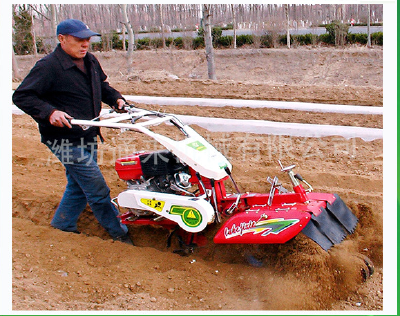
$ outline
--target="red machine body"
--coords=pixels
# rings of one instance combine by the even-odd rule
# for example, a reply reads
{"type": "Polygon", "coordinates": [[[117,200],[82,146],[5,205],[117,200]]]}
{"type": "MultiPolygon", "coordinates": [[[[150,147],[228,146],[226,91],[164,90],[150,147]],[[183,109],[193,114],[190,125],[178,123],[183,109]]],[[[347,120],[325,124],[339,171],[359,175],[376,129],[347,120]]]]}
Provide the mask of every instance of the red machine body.
{"type": "MultiPolygon", "coordinates": [[[[244,193],[226,194],[225,181],[229,180],[229,176],[217,181],[200,176],[193,169],[182,164],[177,160],[170,160],[173,155],[167,151],[153,153],[143,152],[116,159],[115,168],[120,178],[133,183],[137,183],[141,181],[155,182],[148,186],[149,190],[159,191],[160,183],[171,181],[172,173],[187,172],[191,188],[196,188],[193,195],[197,197],[206,197],[214,207],[217,214],[218,221],[221,226],[214,238],[214,243],[238,243],[257,244],[284,243],[295,237],[308,225],[308,232],[324,249],[328,249],[331,245],[344,238],[346,234],[342,228],[334,233],[339,237],[330,237],[322,239],[315,230],[319,223],[311,223],[311,219],[316,219],[322,214],[327,212],[328,205],[334,205],[337,196],[329,193],[315,193],[306,191],[301,184],[295,182],[292,192],[282,192],[271,189],[270,194],[252,193],[244,193]],[[163,157],[168,156],[168,162],[158,158],[155,169],[153,159],[156,155],[163,157]]],[[[159,225],[171,230],[178,226],[175,222],[166,218],[156,220],[151,216],[133,216],[130,211],[120,216],[122,223],[133,225],[159,225]]],[[[166,194],[185,194],[169,191],[165,189],[166,194]]]]}
{"type": "Polygon", "coordinates": [[[133,154],[125,157],[119,158],[118,158],[115,163],[115,171],[116,169],[118,175],[121,179],[126,181],[134,179],[135,180],[140,179],[141,176],[143,176],[143,173],[140,161],[140,155],[142,154],[133,154]]]}

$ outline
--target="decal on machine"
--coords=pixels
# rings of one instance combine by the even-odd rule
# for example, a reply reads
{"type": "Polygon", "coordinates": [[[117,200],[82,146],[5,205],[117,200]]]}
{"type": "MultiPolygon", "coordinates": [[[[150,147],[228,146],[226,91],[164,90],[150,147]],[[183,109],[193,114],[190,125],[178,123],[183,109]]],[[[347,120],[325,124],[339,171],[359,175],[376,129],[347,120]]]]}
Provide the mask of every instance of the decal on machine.
{"type": "Polygon", "coordinates": [[[205,146],[199,141],[196,141],[189,143],[186,145],[198,151],[201,151],[207,149],[206,146],[205,146]]]}
{"type": "Polygon", "coordinates": [[[276,218],[274,219],[260,220],[256,221],[250,220],[247,222],[242,222],[238,225],[234,224],[230,228],[226,227],[224,231],[225,238],[228,239],[234,237],[241,236],[248,233],[259,234],[264,237],[270,234],[278,234],[282,232],[282,231],[299,222],[299,219],[292,219],[276,218]]]}
{"type": "Polygon", "coordinates": [[[173,205],[170,210],[170,214],[173,215],[177,215],[181,216],[183,222],[189,227],[196,227],[200,225],[202,221],[202,217],[201,213],[197,209],[190,207],[173,205]]]}
{"type": "Polygon", "coordinates": [[[136,165],[137,163],[137,161],[133,160],[129,161],[121,161],[121,165],[123,166],[130,165],[136,165]]]}
{"type": "Polygon", "coordinates": [[[140,201],[147,206],[159,212],[161,212],[165,204],[165,202],[163,201],[152,199],[148,199],[142,198],[140,201]]]}

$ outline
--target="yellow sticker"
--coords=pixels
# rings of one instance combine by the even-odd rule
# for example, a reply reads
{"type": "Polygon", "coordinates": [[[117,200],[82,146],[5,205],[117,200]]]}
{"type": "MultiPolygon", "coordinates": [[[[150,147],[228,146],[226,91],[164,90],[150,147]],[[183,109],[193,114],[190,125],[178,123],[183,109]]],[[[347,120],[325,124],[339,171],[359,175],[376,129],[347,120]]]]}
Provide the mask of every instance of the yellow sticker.
{"type": "Polygon", "coordinates": [[[156,210],[157,211],[161,212],[164,206],[165,203],[166,202],[153,199],[146,199],[142,198],[140,201],[147,206],[148,206],[156,210]]]}
{"type": "Polygon", "coordinates": [[[133,160],[131,161],[122,161],[121,164],[122,166],[129,165],[136,165],[137,163],[137,161],[133,160]]]}

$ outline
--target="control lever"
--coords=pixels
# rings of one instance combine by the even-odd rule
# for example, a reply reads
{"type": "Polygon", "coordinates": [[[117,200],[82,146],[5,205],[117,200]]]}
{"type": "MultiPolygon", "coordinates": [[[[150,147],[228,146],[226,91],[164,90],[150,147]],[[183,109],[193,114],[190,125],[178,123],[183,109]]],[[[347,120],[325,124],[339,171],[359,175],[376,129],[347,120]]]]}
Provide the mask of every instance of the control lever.
{"type": "Polygon", "coordinates": [[[292,165],[285,167],[283,167],[283,166],[279,160],[278,161],[281,167],[281,171],[283,172],[287,172],[288,175],[292,183],[294,192],[299,194],[299,200],[305,203],[308,203],[308,198],[306,194],[307,192],[311,192],[312,188],[300,175],[296,175],[293,171],[294,166],[296,165],[292,165]],[[301,181],[305,183],[309,186],[308,191],[303,188],[299,181],[301,181]]]}
{"type": "Polygon", "coordinates": [[[206,195],[206,200],[208,200],[209,202],[210,198],[208,194],[204,184],[201,178],[201,176],[199,172],[196,172],[195,174],[203,191],[204,191],[205,197],[206,195]]]}
{"type": "Polygon", "coordinates": [[[234,203],[232,203],[232,204],[225,212],[226,214],[231,215],[237,208],[240,201],[241,195],[242,194],[238,194],[238,195],[234,203]]]}
{"type": "Polygon", "coordinates": [[[268,203],[267,201],[268,206],[271,206],[272,204],[273,199],[275,192],[279,185],[278,182],[278,178],[275,176],[272,182],[271,187],[269,194],[268,203]]]}
{"type": "MultiPolygon", "coordinates": [[[[284,188],[282,184],[278,183],[277,184],[277,188],[280,194],[281,193],[287,193],[289,192],[285,187],[284,188]]],[[[273,179],[271,179],[268,175],[267,180],[271,185],[273,185],[273,179]]]]}
{"type": "Polygon", "coordinates": [[[309,188],[305,191],[309,192],[313,191],[313,187],[299,174],[297,174],[299,173],[295,174],[295,178],[301,181],[307,185],[308,187],[309,188]]]}
{"type": "Polygon", "coordinates": [[[218,206],[216,196],[215,184],[215,180],[214,179],[210,179],[210,183],[211,183],[213,199],[214,209],[215,214],[217,223],[221,223],[221,219],[220,214],[218,210],[218,206]]]}
{"type": "Polygon", "coordinates": [[[225,167],[224,169],[227,174],[230,178],[237,192],[240,194],[240,191],[238,187],[231,174],[231,172],[228,167],[225,167]]]}
{"type": "Polygon", "coordinates": [[[284,168],[280,160],[278,160],[282,172],[287,172],[290,179],[293,185],[293,187],[297,187],[300,184],[293,171],[293,167],[294,169],[296,165],[293,165],[295,164],[285,167],[284,168]]]}

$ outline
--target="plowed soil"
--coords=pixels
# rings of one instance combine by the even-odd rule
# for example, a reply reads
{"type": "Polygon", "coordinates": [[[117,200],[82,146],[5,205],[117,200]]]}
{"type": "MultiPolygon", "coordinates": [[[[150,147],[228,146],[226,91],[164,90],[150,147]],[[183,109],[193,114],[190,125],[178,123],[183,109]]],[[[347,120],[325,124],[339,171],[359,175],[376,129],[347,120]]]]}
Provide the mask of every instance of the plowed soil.
{"type": "MultiPolygon", "coordinates": [[[[345,139],[341,137],[307,138],[283,136],[210,132],[197,126],[192,126],[227,157],[233,165],[233,175],[242,191],[269,192],[270,186],[265,178],[277,175],[286,187],[290,183],[280,171],[277,160],[282,160],[284,164],[296,164],[298,172],[313,185],[315,191],[338,193],[359,219],[356,232],[327,252],[302,234],[285,244],[256,246],[246,245],[215,245],[211,242],[199,248],[189,256],[181,256],[173,252],[177,245],[167,248],[168,231],[154,227],[129,227],[135,246],[114,242],[98,223],[88,207],[81,215],[78,225],[81,235],[67,233],[51,228],[50,222],[64,190],[66,182],[63,167],[40,141],[36,123],[27,115],[13,115],[12,181],[13,191],[12,306],[14,310],[61,310],[166,311],[213,310],[217,311],[278,310],[383,310],[383,140],[367,142],[360,139],[345,139]],[[363,256],[370,258],[375,266],[375,273],[365,281],[362,276],[363,256]],[[259,268],[249,259],[249,255],[263,265],[259,268]]],[[[119,52],[97,53],[111,84],[125,94],[279,100],[374,106],[383,106],[383,51],[379,48],[370,49],[355,47],[344,49],[310,48],[261,50],[245,49],[216,51],[217,81],[208,80],[204,52],[176,51],[156,51],[136,52],[133,72],[127,74],[125,57],[119,52]]],[[[348,125],[383,128],[382,116],[327,114],[291,111],[146,105],[139,106],[179,114],[321,124],[348,125]]],[[[102,129],[106,142],[99,148],[99,164],[114,196],[126,188],[124,181],[119,180],[113,166],[116,158],[141,150],[154,150],[162,147],[143,135],[102,129]]],[[[22,73],[26,74],[35,61],[32,57],[19,57],[18,62],[22,73]]],[[[206,235],[209,240],[217,228],[211,226],[206,235]]]]}

